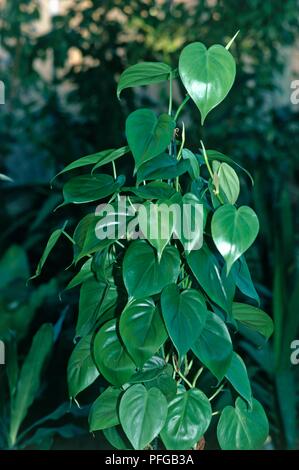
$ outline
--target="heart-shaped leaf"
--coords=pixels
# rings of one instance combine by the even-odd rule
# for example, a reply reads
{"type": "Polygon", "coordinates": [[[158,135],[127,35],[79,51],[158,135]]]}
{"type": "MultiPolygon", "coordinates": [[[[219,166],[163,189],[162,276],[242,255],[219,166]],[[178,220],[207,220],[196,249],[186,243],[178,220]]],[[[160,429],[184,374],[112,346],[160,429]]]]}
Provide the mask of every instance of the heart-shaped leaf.
{"type": "Polygon", "coordinates": [[[136,450],[142,450],[159,434],[165,422],[167,414],[167,401],[164,395],[156,388],[152,388],[148,390],[141,384],[137,384],[130,387],[124,394],[120,403],[119,414],[121,424],[128,438],[136,450]]]}
{"type": "Polygon", "coordinates": [[[201,42],[194,42],[185,47],[181,53],[179,61],[179,73],[182,81],[187,91],[197,106],[201,114],[201,121],[203,125],[206,115],[221,102],[225,98],[232,86],[235,78],[236,68],[234,59],[230,52],[224,47],[220,45],[214,45],[208,49],[201,42]]]}
{"type": "Polygon", "coordinates": [[[127,305],[121,315],[119,328],[121,337],[129,353],[138,367],[142,367],[146,361],[154,355],[166,340],[167,336],[164,324],[159,311],[152,300],[145,298],[146,299],[134,300],[127,305]]]}
{"type": "Polygon", "coordinates": [[[175,127],[175,121],[167,114],[161,114],[158,119],[153,111],[145,108],[146,109],[140,109],[131,113],[126,120],[126,134],[129,146],[132,152],[135,162],[136,171],[144,163],[159,155],[165,150],[172,140],[175,127]]]}
{"type": "Polygon", "coordinates": [[[217,436],[221,449],[226,450],[256,450],[261,449],[269,433],[269,424],[264,410],[262,406],[258,401],[254,399],[252,407],[249,407],[244,400],[238,397],[234,406],[236,407],[228,406],[223,409],[217,428],[217,436]]]}
{"type": "Polygon", "coordinates": [[[216,376],[218,380],[222,380],[226,373],[230,365],[233,351],[232,346],[231,338],[225,323],[215,314],[209,311],[206,322],[201,334],[192,346],[192,350],[202,363],[216,376]]]}
{"type": "Polygon", "coordinates": [[[252,406],[252,395],[250,382],[248,376],[246,367],[241,357],[234,352],[233,353],[230,365],[226,373],[226,377],[238,393],[247,401],[250,406],[252,406]]]}
{"type": "Polygon", "coordinates": [[[191,169],[190,166],[189,160],[177,160],[168,154],[164,153],[141,165],[137,173],[137,183],[140,184],[144,180],[172,179],[185,173],[191,169]]]}
{"type": "Polygon", "coordinates": [[[69,393],[69,398],[75,398],[77,394],[86,388],[90,385],[96,380],[99,375],[99,373],[93,361],[91,354],[91,343],[92,335],[87,335],[78,342],[73,351],[71,355],[68,363],[67,374],[69,393]]]}
{"type": "Polygon", "coordinates": [[[108,381],[114,385],[120,386],[127,382],[134,372],[136,368],[134,363],[124,348],[124,347],[120,341],[117,333],[116,320],[114,319],[104,324],[100,329],[95,336],[93,346],[95,362],[100,371],[106,379],[108,381]]]}
{"type": "Polygon", "coordinates": [[[212,235],[215,245],[226,261],[228,274],[233,264],[253,243],[259,231],[259,224],[258,219],[254,211],[249,206],[242,206],[237,210],[233,205],[225,204],[217,209],[212,218],[211,227],[212,235]]]}
{"type": "Polygon", "coordinates": [[[194,289],[189,289],[180,293],[179,289],[174,283],[164,288],[161,298],[162,313],[170,337],[181,357],[185,355],[199,336],[204,326],[208,313],[204,299],[200,293],[194,289]]]}
{"type": "Polygon", "coordinates": [[[159,62],[143,62],[136,64],[129,67],[121,74],[118,85],[117,89],[117,93],[118,99],[123,89],[130,88],[130,87],[147,85],[164,81],[168,80],[170,78],[171,68],[166,64],[159,62]]]}
{"type": "Polygon", "coordinates": [[[237,320],[243,325],[252,330],[256,331],[262,335],[268,340],[273,333],[274,327],[272,319],[265,312],[258,308],[251,305],[240,303],[233,303],[233,310],[232,308],[233,317],[237,320]]]}
{"type": "Polygon", "coordinates": [[[204,393],[197,389],[191,389],[186,392],[181,392],[170,402],[168,412],[166,423],[160,435],[167,450],[183,450],[190,449],[203,435],[209,426],[212,416],[212,412],[210,402],[204,393]]]}
{"type": "Polygon", "coordinates": [[[166,285],[176,282],[179,274],[180,266],[180,258],[178,250],[174,247],[166,247],[159,262],[154,249],[145,241],[139,240],[133,242],[129,247],[125,255],[123,263],[123,277],[125,285],[130,297],[138,299],[151,296],[160,292],[166,285]]]}
{"type": "Polygon", "coordinates": [[[220,196],[225,203],[233,204],[237,201],[240,191],[240,184],[238,176],[234,169],[226,163],[220,163],[214,160],[213,165],[213,170],[216,174],[217,183],[219,188],[219,192],[220,196]]]}
{"type": "Polygon", "coordinates": [[[125,179],[121,175],[116,182],[112,176],[104,174],[98,175],[84,175],[72,178],[64,186],[63,191],[64,201],[62,205],[70,203],[80,204],[83,203],[93,202],[106,197],[117,191],[124,183],[125,179]]]}
{"type": "Polygon", "coordinates": [[[106,429],[115,426],[119,424],[118,410],[118,406],[121,394],[121,390],[113,387],[108,387],[95,401],[92,406],[90,410],[89,417],[89,429],[91,432],[106,429]]]}

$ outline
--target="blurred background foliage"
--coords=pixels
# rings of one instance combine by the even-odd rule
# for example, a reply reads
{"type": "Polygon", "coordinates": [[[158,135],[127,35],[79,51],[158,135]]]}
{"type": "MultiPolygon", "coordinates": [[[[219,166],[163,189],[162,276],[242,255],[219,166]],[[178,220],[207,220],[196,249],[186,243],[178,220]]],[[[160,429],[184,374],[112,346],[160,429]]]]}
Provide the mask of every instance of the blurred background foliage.
{"type": "MultiPolygon", "coordinates": [[[[262,232],[247,258],[264,308],[273,316],[276,332],[268,345],[256,344],[256,339],[240,337],[240,347],[245,350],[255,394],[267,409],[271,426],[270,448],[298,448],[298,367],[290,365],[290,342],[298,336],[299,278],[298,240],[299,108],[290,102],[291,82],[299,72],[299,56],[296,50],[299,33],[298,0],[182,0],[0,0],[0,78],[5,84],[6,103],[0,109],[0,172],[12,178],[12,182],[0,181],[1,200],[0,263],[0,337],[7,343],[7,366],[0,368],[0,448],[11,445],[11,412],[16,393],[13,386],[20,378],[19,368],[27,361],[34,335],[45,322],[53,323],[55,344],[48,356],[46,373],[40,376],[34,394],[35,404],[29,403],[20,419],[21,433],[14,443],[14,447],[97,448],[105,446],[105,442],[88,435],[85,407],[79,412],[67,406],[66,365],[71,350],[78,295],[60,294],[70,275],[63,269],[70,263],[71,255],[62,241],[49,262],[49,268],[40,280],[26,286],[26,281],[40,256],[49,234],[54,228],[61,227],[66,214],[71,224],[75,213],[72,207],[51,213],[60,201],[59,183],[50,191],[49,180],[67,163],[86,154],[124,144],[124,123],[127,114],[138,106],[149,105],[158,110],[165,109],[167,88],[159,85],[125,92],[120,103],[115,95],[118,76],[128,66],[140,61],[162,61],[176,66],[180,49],[189,42],[201,41],[208,46],[215,43],[226,44],[238,29],[240,33],[231,50],[237,61],[237,78],[229,97],[208,118],[204,130],[200,127],[198,114],[192,104],[188,104],[182,116],[195,150],[201,137],[207,146],[228,155],[251,171],[255,180],[253,191],[248,180],[242,178],[244,203],[252,205],[259,215],[262,232]]],[[[175,99],[178,105],[184,97],[184,91],[175,85],[175,99]]],[[[82,402],[88,405],[92,391],[82,394],[82,402]]]]}

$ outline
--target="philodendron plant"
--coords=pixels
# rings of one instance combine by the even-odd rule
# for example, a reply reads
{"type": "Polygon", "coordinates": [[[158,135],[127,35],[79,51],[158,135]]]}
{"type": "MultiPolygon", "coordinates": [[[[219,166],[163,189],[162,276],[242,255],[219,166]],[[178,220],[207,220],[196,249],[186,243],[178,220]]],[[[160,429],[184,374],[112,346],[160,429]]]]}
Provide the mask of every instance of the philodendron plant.
{"type": "Polygon", "coordinates": [[[226,97],[235,79],[235,61],[229,50],[232,40],[227,46],[215,45],[208,49],[200,42],[189,44],[182,50],[177,71],[163,63],[145,62],[130,67],[121,75],[117,92],[119,96],[127,88],[167,81],[169,85],[169,111],[158,116],[150,109],[137,109],[126,120],[127,147],[102,151],[76,160],[61,171],[59,175],[84,168],[84,173],[69,179],[63,187],[64,204],[91,204],[90,209],[77,225],[72,236],[63,227],[52,233],[35,275],[40,273],[49,253],[62,234],[73,244],[75,265],[81,268],[65,288],[70,289],[80,285],[79,313],[76,326],[76,345],[69,361],[67,374],[70,398],[74,399],[100,376],[106,385],[92,405],[89,418],[90,431],[102,431],[111,445],[119,449],[186,449],[199,448],[212,421],[217,425],[217,437],[221,449],[257,449],[263,446],[269,431],[267,418],[261,404],[253,398],[246,367],[242,359],[234,350],[233,338],[236,332],[258,334],[268,339],[272,332],[272,321],[259,307],[259,298],[251,279],[244,253],[253,243],[258,233],[260,223],[251,207],[237,205],[240,189],[240,181],[235,169],[248,173],[230,158],[217,151],[205,149],[204,142],[198,141],[198,151],[194,153],[187,146],[184,123],[180,121],[181,110],[192,100],[200,112],[202,126],[210,111],[226,97]],[[117,162],[121,157],[134,159],[134,185],[125,187],[125,177],[117,173],[117,162]],[[174,114],[172,103],[173,82],[180,79],[188,93],[174,114]],[[100,171],[112,163],[113,176],[100,171]],[[241,303],[248,297],[250,304],[241,303]]]}

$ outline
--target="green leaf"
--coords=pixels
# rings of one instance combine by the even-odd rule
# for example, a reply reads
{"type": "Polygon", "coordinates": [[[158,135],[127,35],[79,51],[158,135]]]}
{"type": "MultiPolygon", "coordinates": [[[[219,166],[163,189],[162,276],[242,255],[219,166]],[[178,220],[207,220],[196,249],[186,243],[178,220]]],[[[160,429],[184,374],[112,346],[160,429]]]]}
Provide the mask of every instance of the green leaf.
{"type": "Polygon", "coordinates": [[[176,218],[175,233],[178,239],[180,239],[186,253],[187,254],[194,250],[198,250],[202,247],[203,241],[203,233],[206,220],[206,213],[200,200],[193,193],[185,193],[180,203],[180,209],[181,209],[176,218]]]}
{"type": "Polygon", "coordinates": [[[232,303],[227,289],[226,280],[221,277],[221,271],[216,258],[205,244],[200,250],[192,251],[190,253],[187,257],[187,261],[195,277],[200,285],[210,298],[214,302],[222,308],[229,314],[231,313],[232,303]]]}
{"type": "Polygon", "coordinates": [[[199,440],[203,436],[209,425],[212,417],[212,412],[210,402],[204,393],[197,389],[191,389],[186,392],[181,392],[170,402],[168,412],[166,423],[160,435],[167,450],[184,450],[191,449],[199,440]]]}
{"type": "Polygon", "coordinates": [[[130,147],[126,146],[119,149],[112,149],[106,150],[89,155],[80,158],[74,161],[68,165],[53,178],[52,181],[60,175],[77,168],[82,168],[80,167],[91,165],[96,165],[93,168],[93,172],[97,168],[101,166],[116,160],[125,154],[129,152],[129,148],[130,147]]]}
{"type": "Polygon", "coordinates": [[[93,176],[89,175],[84,175],[75,177],[70,180],[64,185],[63,190],[64,201],[62,205],[70,203],[80,204],[85,203],[93,202],[111,195],[118,191],[124,183],[124,177],[121,176],[115,181],[112,176],[104,174],[98,174],[93,176]]]}
{"type": "Polygon", "coordinates": [[[146,203],[141,206],[138,211],[138,219],[139,228],[143,235],[157,251],[158,256],[158,260],[160,260],[163,252],[169,241],[175,228],[176,218],[176,211],[172,211],[171,201],[165,201],[154,203],[146,203]]]}
{"type": "Polygon", "coordinates": [[[159,356],[154,356],[146,362],[142,368],[142,369],[137,372],[130,378],[129,383],[135,383],[146,382],[151,381],[155,379],[165,371],[167,367],[167,364],[164,359],[159,356]]]}
{"type": "Polygon", "coordinates": [[[136,170],[144,163],[157,156],[165,150],[172,140],[175,127],[175,121],[167,114],[161,114],[158,119],[151,109],[139,109],[129,115],[126,121],[126,134],[129,146],[133,154],[136,170]]]}
{"type": "Polygon", "coordinates": [[[191,178],[194,180],[198,179],[200,176],[200,174],[199,163],[195,155],[189,149],[185,149],[185,147],[182,151],[182,155],[183,159],[188,160],[190,164],[190,170],[189,170],[191,178]]]}
{"type": "Polygon", "coordinates": [[[175,283],[178,277],[180,268],[180,258],[178,250],[174,247],[166,246],[159,263],[155,251],[146,241],[139,240],[131,243],[125,255],[123,263],[123,277],[125,285],[130,297],[137,298],[135,299],[151,296],[160,293],[165,286],[171,283],[175,283]]]}
{"type": "Polygon", "coordinates": [[[164,153],[139,166],[137,173],[137,184],[139,184],[144,180],[173,179],[185,173],[190,169],[190,165],[189,160],[183,160],[177,161],[177,159],[173,157],[166,153],[164,153]]]}
{"type": "MultiPolygon", "coordinates": [[[[231,158],[215,150],[206,150],[207,155],[209,160],[212,161],[216,160],[219,161],[227,163],[231,165],[234,165],[243,171],[249,178],[252,184],[253,185],[254,185],[254,181],[252,176],[249,171],[248,171],[238,163],[236,162],[231,158]]],[[[204,163],[204,159],[202,155],[199,155],[201,161],[202,159],[202,163],[204,163]]]]}
{"type": "Polygon", "coordinates": [[[119,327],[121,337],[128,352],[138,367],[142,367],[148,359],[149,359],[156,353],[166,340],[167,336],[164,324],[159,311],[151,298],[145,298],[144,299],[134,300],[128,303],[121,315],[119,327]]]}
{"type": "Polygon", "coordinates": [[[240,257],[238,261],[232,266],[231,272],[236,285],[241,292],[248,297],[252,298],[256,301],[259,306],[260,302],[260,298],[254,286],[246,261],[244,257],[240,257]]]}
{"type": "Polygon", "coordinates": [[[19,429],[23,421],[27,414],[29,408],[35,399],[40,387],[42,371],[46,361],[50,354],[53,344],[53,328],[51,324],[43,324],[35,335],[32,342],[29,352],[25,359],[20,373],[16,392],[11,404],[11,411],[9,435],[9,439],[11,447],[15,444],[19,429]]]}
{"type": "Polygon", "coordinates": [[[258,219],[254,211],[249,206],[242,206],[237,210],[233,205],[225,204],[217,209],[213,215],[211,225],[211,229],[213,240],[219,252],[221,253],[225,260],[227,265],[227,274],[228,274],[233,264],[253,243],[259,231],[259,224],[258,219]]]}
{"type": "Polygon", "coordinates": [[[180,54],[179,63],[179,73],[182,81],[188,93],[197,106],[201,114],[201,123],[203,124],[206,117],[210,111],[223,101],[230,90],[234,82],[236,72],[236,68],[234,59],[230,52],[220,45],[214,45],[207,49],[203,43],[195,42],[185,47],[180,54]]]}
{"type": "Polygon", "coordinates": [[[91,345],[92,335],[87,335],[78,342],[73,351],[68,362],[67,373],[69,396],[70,398],[74,398],[82,391],[91,385],[98,377],[99,373],[93,361],[91,353],[91,345]]]}
{"type": "Polygon", "coordinates": [[[73,288],[94,277],[94,275],[92,271],[91,270],[91,264],[92,260],[90,257],[82,266],[80,270],[71,280],[68,284],[65,290],[68,290],[73,288]]]}
{"type": "Polygon", "coordinates": [[[132,192],[137,196],[146,199],[166,199],[172,196],[176,191],[168,184],[164,182],[155,181],[143,186],[136,188],[135,187],[129,188],[124,188],[132,192]]]}
{"type": "Polygon", "coordinates": [[[119,424],[118,410],[118,406],[121,394],[121,390],[113,387],[108,387],[95,401],[92,406],[90,411],[89,418],[89,429],[91,432],[106,429],[115,426],[119,424]]]}
{"type": "Polygon", "coordinates": [[[252,394],[250,382],[248,376],[246,367],[241,357],[234,352],[233,353],[230,365],[227,371],[225,376],[239,394],[248,402],[249,406],[252,406],[252,394]]]}
{"type": "Polygon", "coordinates": [[[158,388],[166,397],[167,401],[171,401],[175,397],[177,393],[177,385],[176,381],[172,378],[173,368],[168,364],[167,366],[157,377],[150,381],[145,381],[144,385],[148,390],[153,387],[158,388]]]}
{"type": "Polygon", "coordinates": [[[192,350],[202,363],[215,375],[218,380],[222,380],[225,375],[226,374],[231,362],[233,352],[231,338],[225,323],[215,314],[209,311],[206,322],[201,334],[193,345],[192,350]]]}
{"type": "Polygon", "coordinates": [[[119,414],[121,424],[128,438],[136,450],[142,450],[159,434],[165,423],[167,412],[167,401],[163,394],[156,388],[152,388],[148,390],[141,384],[137,384],[130,387],[123,395],[120,403],[119,414]]]}
{"type": "Polygon", "coordinates": [[[117,89],[117,95],[119,99],[120,95],[123,90],[131,87],[147,85],[164,81],[169,80],[171,71],[171,68],[166,64],[159,62],[142,62],[129,67],[121,74],[119,81],[117,89]]]}
{"type": "Polygon", "coordinates": [[[164,288],[161,297],[162,314],[170,337],[181,358],[187,353],[201,333],[207,317],[207,308],[203,297],[199,292],[194,289],[189,289],[180,293],[179,289],[174,283],[164,288]]]}
{"type": "Polygon", "coordinates": [[[272,319],[262,310],[254,306],[241,303],[233,303],[233,310],[232,308],[233,317],[237,320],[243,325],[250,329],[258,332],[262,335],[268,340],[273,333],[274,327],[272,319]]]}
{"type": "Polygon", "coordinates": [[[217,180],[219,187],[219,193],[223,201],[230,204],[235,204],[239,196],[240,190],[240,184],[238,176],[234,169],[226,163],[220,163],[214,160],[213,165],[213,169],[217,176],[217,180]]]}
{"type": "Polygon", "coordinates": [[[118,425],[113,427],[109,428],[103,430],[103,433],[108,442],[115,448],[119,450],[131,450],[132,446],[125,434],[120,425],[118,425]]]}
{"type": "Polygon", "coordinates": [[[262,406],[257,400],[253,399],[253,406],[250,408],[241,398],[237,398],[235,405],[235,408],[231,406],[225,407],[221,414],[221,415],[217,428],[217,436],[221,449],[226,450],[256,450],[261,449],[269,433],[269,424],[264,410],[262,406]]]}
{"type": "Polygon", "coordinates": [[[31,280],[38,277],[41,273],[43,267],[49,255],[58,241],[62,234],[64,230],[66,223],[63,228],[55,230],[51,235],[47,243],[43,253],[40,260],[39,261],[34,275],[30,277],[31,280]]]}
{"type": "Polygon", "coordinates": [[[121,386],[128,381],[135,371],[136,368],[132,360],[126,351],[119,338],[116,326],[116,320],[112,319],[103,325],[97,333],[94,339],[94,359],[100,371],[107,381],[117,386],[121,386]]]}

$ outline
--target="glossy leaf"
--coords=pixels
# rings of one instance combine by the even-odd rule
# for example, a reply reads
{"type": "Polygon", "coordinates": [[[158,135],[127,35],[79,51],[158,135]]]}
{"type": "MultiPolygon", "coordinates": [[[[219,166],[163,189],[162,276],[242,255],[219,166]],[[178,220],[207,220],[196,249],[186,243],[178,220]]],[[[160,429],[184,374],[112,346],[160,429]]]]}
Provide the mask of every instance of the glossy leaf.
{"type": "Polygon", "coordinates": [[[178,352],[181,357],[187,353],[195,341],[200,335],[205,324],[208,313],[204,299],[200,293],[194,289],[189,289],[180,293],[179,289],[174,283],[164,288],[161,297],[162,314],[170,337],[178,352]]]}
{"type": "Polygon", "coordinates": [[[240,191],[240,184],[238,176],[233,168],[226,163],[220,163],[214,160],[213,165],[213,169],[217,176],[217,180],[219,187],[219,192],[220,196],[225,203],[235,204],[238,198],[240,191]]]}
{"type": "Polygon", "coordinates": [[[161,292],[164,287],[169,284],[177,281],[180,268],[180,260],[179,253],[175,247],[166,247],[159,263],[154,249],[147,242],[139,240],[132,243],[129,247],[125,255],[123,263],[123,277],[125,285],[130,297],[136,298],[136,299],[150,296],[161,292]]]}
{"type": "Polygon", "coordinates": [[[151,381],[145,381],[144,386],[148,389],[154,387],[158,388],[163,394],[166,397],[167,401],[171,401],[176,396],[177,392],[177,382],[172,378],[173,368],[168,364],[164,371],[151,381]]]}
{"type": "Polygon", "coordinates": [[[104,324],[100,329],[95,336],[93,348],[94,348],[94,357],[96,364],[100,371],[107,381],[117,386],[121,386],[128,381],[135,371],[136,368],[132,360],[125,349],[119,338],[116,326],[116,320],[114,319],[104,324]]]}
{"type": "Polygon", "coordinates": [[[91,270],[91,265],[92,259],[90,258],[83,264],[80,270],[71,280],[68,284],[65,290],[68,290],[73,288],[94,277],[94,275],[92,271],[91,270]]]}
{"type": "MultiPolygon", "coordinates": [[[[225,155],[215,150],[206,150],[208,158],[211,161],[217,160],[218,161],[228,163],[229,165],[233,165],[242,170],[249,178],[252,184],[253,185],[254,185],[254,181],[252,176],[251,173],[238,163],[228,156],[225,155]]],[[[203,157],[200,155],[203,164],[204,160],[203,157]]]]}
{"type": "Polygon", "coordinates": [[[168,412],[166,423],[160,435],[167,450],[184,450],[191,449],[199,440],[203,436],[209,425],[212,417],[212,412],[210,402],[204,393],[197,389],[191,389],[186,392],[181,392],[170,402],[168,412]]]}
{"type": "Polygon", "coordinates": [[[146,199],[166,199],[172,196],[176,192],[168,183],[162,182],[156,181],[158,182],[152,182],[146,185],[135,188],[129,188],[129,191],[133,192],[137,196],[146,199]]]}
{"type": "Polygon", "coordinates": [[[185,47],[180,54],[179,63],[179,73],[182,81],[188,93],[197,106],[201,114],[201,123],[203,124],[205,119],[209,112],[219,104],[225,98],[232,86],[235,78],[236,68],[234,59],[230,52],[224,47],[220,45],[214,45],[207,49],[204,44],[198,42],[194,42],[185,47]]]}
{"type": "Polygon", "coordinates": [[[65,184],[63,190],[64,201],[63,205],[70,203],[80,204],[85,203],[93,202],[109,196],[119,190],[124,183],[124,178],[120,176],[116,182],[112,176],[104,174],[92,175],[85,175],[74,177],[65,184]]]}
{"type": "Polygon", "coordinates": [[[225,204],[217,209],[212,218],[211,227],[212,235],[215,245],[226,261],[228,274],[233,264],[253,243],[258,233],[259,227],[258,219],[254,211],[249,206],[242,206],[237,210],[233,205],[225,204]]]}
{"type": "Polygon", "coordinates": [[[251,305],[239,303],[233,303],[233,317],[237,320],[243,325],[252,330],[256,331],[262,335],[268,340],[273,333],[274,327],[272,319],[265,312],[258,308],[251,305]]]}
{"type": "Polygon", "coordinates": [[[192,350],[202,363],[215,375],[218,380],[222,380],[229,368],[231,361],[233,352],[231,338],[225,323],[215,314],[209,311],[206,322],[201,334],[192,346],[192,350]]]}
{"type": "Polygon", "coordinates": [[[143,108],[133,112],[128,117],[126,121],[126,134],[129,146],[133,154],[136,170],[144,163],[159,155],[165,150],[172,140],[175,127],[175,121],[167,114],[161,114],[158,119],[152,110],[143,108]]]}
{"type": "Polygon", "coordinates": [[[155,379],[160,375],[166,371],[167,365],[166,361],[161,357],[156,355],[151,358],[145,363],[143,367],[132,376],[129,381],[131,383],[135,383],[146,382],[151,381],[155,379]]]}
{"type": "Polygon", "coordinates": [[[132,450],[132,446],[122,429],[121,425],[117,425],[103,430],[103,433],[108,442],[114,447],[119,450],[132,450]]]}
{"type": "Polygon", "coordinates": [[[166,340],[167,335],[161,315],[151,298],[134,300],[127,305],[121,315],[119,328],[121,337],[125,345],[127,350],[137,366],[142,367],[148,359],[149,359],[156,353],[166,340]]]}
{"type": "Polygon", "coordinates": [[[117,95],[119,99],[122,91],[127,88],[138,86],[148,85],[168,80],[171,72],[171,68],[166,64],[159,62],[143,62],[136,64],[129,67],[121,74],[118,85],[117,90],[117,95]]]}
{"type": "Polygon", "coordinates": [[[172,179],[185,173],[190,169],[190,165],[189,160],[182,160],[178,161],[173,157],[166,153],[164,153],[139,166],[137,173],[137,183],[140,184],[144,180],[172,179]]]}
{"type": "Polygon", "coordinates": [[[221,277],[221,271],[216,258],[205,244],[200,250],[192,251],[187,257],[187,261],[195,277],[200,285],[210,298],[214,302],[222,308],[229,314],[231,313],[232,303],[230,299],[226,284],[226,280],[221,277]]]}
{"type": "Polygon", "coordinates": [[[192,179],[195,180],[199,178],[200,174],[199,164],[198,160],[194,154],[189,149],[185,149],[185,147],[182,151],[182,155],[183,159],[188,160],[190,164],[190,168],[189,172],[192,179]]]}
{"type": "Polygon", "coordinates": [[[187,254],[194,250],[198,250],[202,248],[203,240],[203,233],[206,220],[206,212],[201,201],[199,200],[197,196],[191,193],[185,193],[180,202],[180,211],[176,218],[176,222],[174,231],[177,238],[179,238],[183,246],[186,253],[187,254]]]}
{"type": "Polygon", "coordinates": [[[249,406],[253,405],[252,404],[252,394],[251,387],[245,364],[241,357],[234,352],[233,353],[230,365],[227,371],[225,376],[239,394],[248,402],[249,406]]]}
{"type": "Polygon", "coordinates": [[[92,406],[90,410],[89,417],[89,429],[91,432],[106,429],[115,426],[119,424],[118,407],[121,395],[121,390],[113,387],[108,387],[95,401],[92,406]]]}
{"type": "Polygon", "coordinates": [[[41,274],[42,269],[48,257],[58,241],[62,234],[66,224],[65,224],[63,228],[55,230],[51,235],[47,243],[43,253],[38,263],[35,273],[30,279],[33,279],[37,277],[41,274]]]}
{"type": "Polygon", "coordinates": [[[221,414],[221,415],[217,428],[217,435],[220,446],[224,450],[256,450],[261,449],[269,433],[269,425],[266,415],[262,406],[258,401],[254,399],[252,409],[241,398],[237,398],[235,405],[235,407],[229,406],[225,407],[221,414]]]}
{"type": "Polygon", "coordinates": [[[120,403],[119,414],[121,424],[128,438],[131,442],[134,448],[141,450],[145,448],[160,432],[165,423],[167,412],[167,401],[163,394],[156,388],[152,388],[148,390],[141,384],[137,384],[130,387],[123,395],[120,403]]]}
{"type": "Polygon", "coordinates": [[[94,382],[99,375],[99,373],[92,358],[91,351],[91,345],[92,335],[87,335],[80,340],[75,347],[69,359],[67,370],[67,375],[69,395],[70,398],[75,398],[80,392],[84,390],[94,382]]]}
{"type": "Polygon", "coordinates": [[[259,306],[260,302],[260,298],[255,288],[252,280],[251,275],[244,257],[240,257],[238,261],[232,266],[231,272],[234,279],[236,285],[241,292],[248,297],[252,298],[256,301],[259,306]]]}

